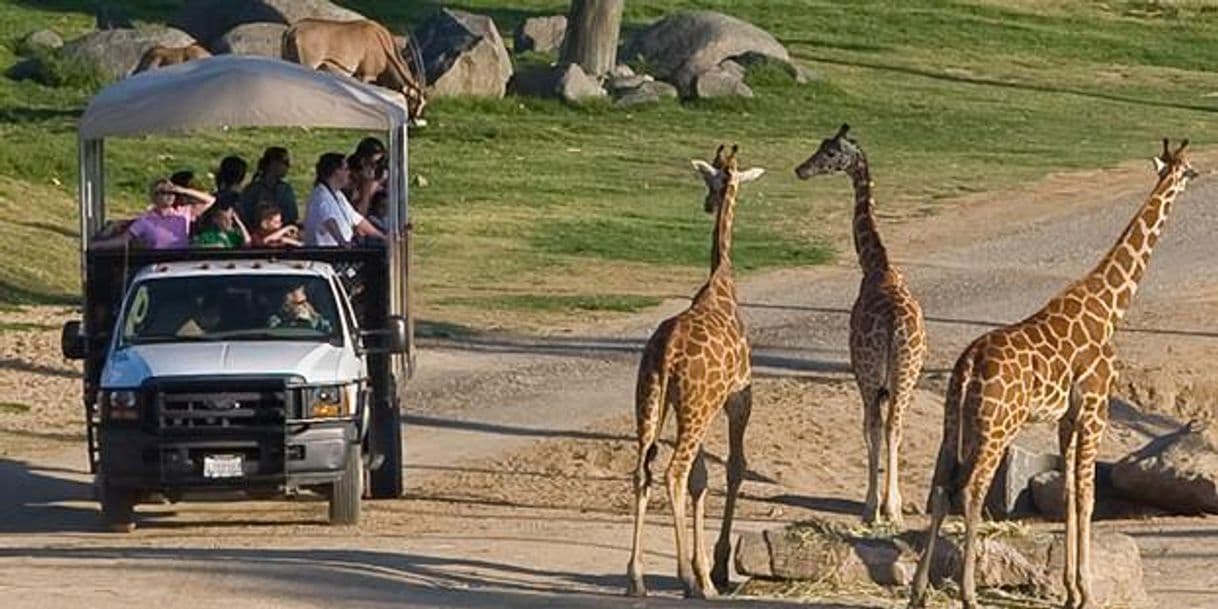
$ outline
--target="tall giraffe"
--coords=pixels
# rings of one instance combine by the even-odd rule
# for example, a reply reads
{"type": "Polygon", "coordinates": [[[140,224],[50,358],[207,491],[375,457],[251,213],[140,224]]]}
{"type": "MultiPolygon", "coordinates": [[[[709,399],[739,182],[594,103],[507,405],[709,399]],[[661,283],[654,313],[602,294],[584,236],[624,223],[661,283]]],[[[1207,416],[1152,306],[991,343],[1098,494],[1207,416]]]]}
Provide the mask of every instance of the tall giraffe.
{"type": "Polygon", "coordinates": [[[1109,393],[1115,380],[1113,334],[1130,306],[1173,202],[1196,174],[1185,156],[1186,140],[1173,152],[1164,138],[1162,155],[1154,159],[1158,178],[1154,189],[1110,250],[1090,273],[1068,286],[1031,317],[982,335],[966,348],[954,366],[945,401],[943,433],[931,490],[932,518],[923,555],[914,580],[910,607],[924,607],[934,546],[953,493],[963,493],[966,528],[963,571],[961,579],[963,607],[971,609],[977,606],[975,587],[976,534],[986,493],[1006,448],[1026,422],[1058,421],[1061,452],[1065,463],[1066,553],[1063,578],[1067,609],[1087,608],[1091,597],[1090,524],[1094,501],[1095,458],[1107,421],[1109,393]]]}
{"type": "Polygon", "coordinates": [[[922,310],[898,269],[891,264],[878,232],[873,212],[874,202],[869,164],[857,142],[846,136],[850,126],[844,123],[833,137],[823,140],[817,150],[794,170],[800,179],[836,172],[844,172],[851,178],[855,196],[853,223],[854,243],[863,274],[850,319],[850,350],[852,370],[864,405],[864,432],[868,453],[868,481],[863,518],[866,523],[874,523],[881,501],[883,518],[898,526],[902,523],[902,503],[899,487],[899,453],[902,417],[910,402],[923,365],[927,348],[922,310]],[[881,451],[886,447],[887,453],[882,500],[879,495],[881,451]]]}
{"type": "Polygon", "coordinates": [[[717,593],[716,585],[727,586],[731,542],[730,537],[736,499],[745,469],[743,440],[752,405],[750,352],[738,307],[730,254],[735,206],[740,185],[762,176],[763,169],[738,170],[737,145],[725,156],[720,145],[713,162],[691,161],[706,183],[705,212],[715,214],[710,276],[684,312],[663,321],[647,342],[639,366],[636,399],[638,458],[633,484],[636,502],[632,552],[628,566],[628,595],[645,596],[641,557],[642,531],[651,481],[650,466],[656,455],[658,438],[670,410],[675,412],[677,423],[676,444],[665,476],[674,522],[678,575],[687,597],[711,597],[717,593]],[[701,445],[712,420],[721,409],[726,411],[729,423],[728,491],[721,531],[716,543],[713,574],[708,567],[703,529],[707,478],[701,445]],[[692,572],[685,517],[686,485],[693,501],[694,525],[692,572]]]}

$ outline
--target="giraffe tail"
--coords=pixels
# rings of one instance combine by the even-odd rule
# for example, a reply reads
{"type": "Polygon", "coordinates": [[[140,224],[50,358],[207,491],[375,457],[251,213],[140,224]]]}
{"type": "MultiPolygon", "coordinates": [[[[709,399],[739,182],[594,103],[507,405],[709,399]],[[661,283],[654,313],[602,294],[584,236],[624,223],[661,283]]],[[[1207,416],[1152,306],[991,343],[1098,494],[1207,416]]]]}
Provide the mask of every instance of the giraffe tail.
{"type": "Polygon", "coordinates": [[[966,423],[964,402],[967,398],[972,374],[972,361],[970,348],[959,358],[953,370],[946,393],[943,418],[943,433],[927,504],[928,513],[932,508],[936,492],[945,492],[949,498],[954,495],[960,483],[963,445],[962,431],[966,423]]]}
{"type": "Polygon", "coordinates": [[[667,390],[669,383],[669,372],[667,364],[667,355],[671,325],[663,324],[651,338],[645,348],[640,362],[636,387],[636,420],[639,455],[638,469],[636,473],[636,486],[643,488],[649,487],[652,481],[651,465],[658,453],[658,439],[668,414],[667,390]]]}

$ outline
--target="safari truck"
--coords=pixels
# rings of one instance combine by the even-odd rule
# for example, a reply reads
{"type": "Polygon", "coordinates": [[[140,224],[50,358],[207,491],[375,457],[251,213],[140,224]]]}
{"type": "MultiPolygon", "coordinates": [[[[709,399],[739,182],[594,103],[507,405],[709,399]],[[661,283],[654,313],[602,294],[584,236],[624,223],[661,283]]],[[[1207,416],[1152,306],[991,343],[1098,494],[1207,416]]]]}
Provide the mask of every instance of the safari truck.
{"type": "Polygon", "coordinates": [[[392,498],[402,494],[401,392],[414,367],[409,265],[411,257],[407,194],[407,105],[401,96],[348,78],[269,58],[224,55],[137,74],[104,89],[91,100],[79,123],[79,194],[83,319],[66,323],[61,336],[64,356],[83,361],[83,401],[90,467],[104,522],[116,530],[132,530],[136,503],[191,498],[265,498],[313,491],[328,498],[330,523],[356,524],[363,498],[392,498]],[[288,126],[382,131],[388,143],[389,177],[386,241],[365,247],[272,249],[102,249],[89,246],[106,222],[104,143],[107,138],[194,132],[204,129],[288,126]]]}

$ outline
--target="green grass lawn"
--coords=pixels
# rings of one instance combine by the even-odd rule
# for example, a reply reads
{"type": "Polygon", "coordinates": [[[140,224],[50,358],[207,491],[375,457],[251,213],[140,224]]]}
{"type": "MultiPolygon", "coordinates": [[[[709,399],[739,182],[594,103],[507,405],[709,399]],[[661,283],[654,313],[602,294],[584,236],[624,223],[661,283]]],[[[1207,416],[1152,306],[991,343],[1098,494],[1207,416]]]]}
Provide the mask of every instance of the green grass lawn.
{"type": "MultiPolygon", "coordinates": [[[[673,9],[710,8],[744,18],[775,33],[798,61],[824,77],[806,86],[771,77],[755,79],[756,99],[659,105],[625,111],[601,103],[575,108],[537,99],[436,100],[426,127],[413,133],[411,171],[426,178],[427,186],[412,188],[422,315],[431,320],[475,325],[529,325],[637,310],[668,296],[693,294],[708,267],[711,218],[701,211],[704,190],[688,159],[709,156],[719,142],[740,143],[743,163],[768,168],[767,176],[744,187],[737,223],[735,260],[742,273],[820,263],[849,250],[849,188],[845,178],[799,183],[791,169],[842,122],[848,122],[872,160],[883,221],[934,212],[944,200],[967,193],[1006,187],[1064,169],[1097,167],[1155,154],[1159,137],[1188,137],[1202,147],[1218,136],[1218,44],[1218,2],[931,1],[627,0],[625,30],[634,31],[673,9]]],[[[0,80],[0,304],[71,302],[77,291],[74,124],[91,91],[0,80]]],[[[265,145],[286,144],[294,155],[293,182],[303,199],[314,159],[322,150],[350,150],[361,135],[295,129],[202,134],[188,138],[146,138],[108,143],[108,187],[120,210],[136,210],[152,177],[186,167],[204,173],[233,151],[253,161],[265,145]]],[[[17,61],[11,48],[26,32],[47,26],[70,36],[91,28],[90,0],[0,1],[0,67],[17,61]]],[[[465,0],[447,5],[492,15],[505,37],[528,16],[565,12],[566,2],[465,0]]],[[[361,0],[341,2],[400,31],[435,9],[436,2],[394,3],[361,0]]],[[[178,3],[167,1],[126,2],[137,19],[164,20],[178,3]]]]}

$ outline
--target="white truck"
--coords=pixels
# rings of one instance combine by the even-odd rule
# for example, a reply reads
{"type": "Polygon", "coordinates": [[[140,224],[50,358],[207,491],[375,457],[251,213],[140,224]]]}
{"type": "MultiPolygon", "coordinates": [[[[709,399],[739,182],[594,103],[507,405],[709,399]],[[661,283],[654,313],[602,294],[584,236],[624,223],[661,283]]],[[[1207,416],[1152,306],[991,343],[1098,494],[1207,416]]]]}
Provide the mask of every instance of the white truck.
{"type": "Polygon", "coordinates": [[[219,56],[141,74],[113,84],[95,97],[80,122],[83,320],[66,323],[61,341],[65,357],[84,360],[83,398],[92,471],[104,521],[115,530],[132,530],[135,520],[134,505],[153,497],[173,501],[200,495],[266,497],[312,490],[328,497],[331,524],[358,523],[362,498],[397,497],[402,489],[401,392],[414,367],[408,292],[410,242],[406,211],[406,109],[404,101],[353,80],[266,58],[219,56]],[[235,125],[383,128],[389,131],[390,193],[388,239],[383,243],[351,248],[124,250],[90,249],[89,242],[105,223],[102,137],[235,125]],[[289,104],[276,94],[259,100],[258,91],[310,96],[289,104]]]}

